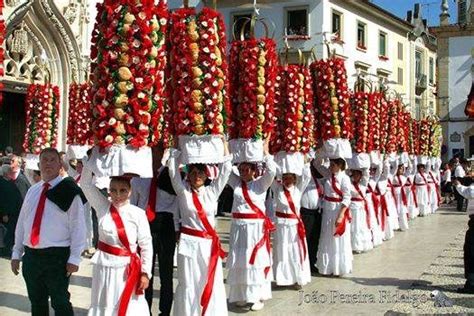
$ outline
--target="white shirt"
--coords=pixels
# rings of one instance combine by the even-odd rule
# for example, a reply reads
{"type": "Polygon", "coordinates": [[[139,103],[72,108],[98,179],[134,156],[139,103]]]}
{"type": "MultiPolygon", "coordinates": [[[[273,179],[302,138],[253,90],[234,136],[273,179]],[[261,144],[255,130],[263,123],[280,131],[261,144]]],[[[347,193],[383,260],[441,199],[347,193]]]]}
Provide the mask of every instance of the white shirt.
{"type": "MultiPolygon", "coordinates": [[[[143,210],[133,205],[126,203],[126,204],[116,208],[122,220],[130,247],[131,252],[136,252],[137,246],[140,246],[140,256],[142,265],[141,272],[147,274],[151,279],[152,271],[152,264],[153,250],[151,233],[147,218],[143,210]]],[[[84,166],[81,178],[83,191],[91,205],[96,210],[99,229],[99,240],[111,246],[122,248],[124,247],[119,238],[116,225],[110,213],[111,202],[100,191],[93,183],[92,172],[84,166]]],[[[122,267],[130,264],[130,258],[125,256],[117,256],[98,250],[90,261],[94,264],[111,267],[122,267]]]]}
{"type": "MultiPolygon", "coordinates": [[[[175,228],[175,231],[179,231],[179,215],[178,204],[176,196],[158,188],[157,187],[156,194],[155,213],[166,212],[171,213],[173,216],[175,228]]],[[[135,205],[144,210],[146,209],[148,203],[150,187],[152,178],[138,178],[136,177],[131,180],[132,189],[132,193],[130,199],[130,204],[135,205]]],[[[163,169],[163,166],[160,170],[160,173],[163,169]]]]}
{"type": "MultiPolygon", "coordinates": [[[[247,182],[248,193],[252,202],[265,214],[266,207],[265,206],[266,194],[268,189],[272,183],[276,173],[276,165],[271,155],[264,157],[264,161],[266,164],[266,169],[263,175],[257,179],[247,182]]],[[[232,172],[230,176],[228,184],[234,189],[233,196],[233,200],[232,213],[255,213],[248,204],[245,199],[243,194],[241,178],[232,172]]]]}
{"type": "Polygon", "coordinates": [[[450,169],[446,169],[444,172],[443,177],[442,175],[442,180],[446,182],[446,183],[451,182],[451,171],[450,169]]]}
{"type": "MultiPolygon", "coordinates": [[[[81,258],[81,254],[85,246],[86,238],[85,210],[80,196],[75,196],[69,209],[65,212],[47,198],[41,223],[39,243],[35,246],[31,245],[30,240],[31,232],[37,208],[43,187],[44,181],[40,181],[29,189],[25,197],[18,220],[15,233],[15,243],[12,254],[12,259],[16,259],[20,260],[24,252],[24,246],[36,249],[41,249],[53,247],[70,247],[70,254],[68,262],[75,265],[79,265],[81,258]]],[[[59,176],[49,182],[52,188],[59,184],[63,179],[59,176]]]]}
{"type": "Polygon", "coordinates": [[[320,196],[317,188],[316,181],[323,195],[323,190],[322,185],[318,180],[311,177],[310,181],[303,194],[301,200],[301,207],[312,210],[320,209],[321,199],[324,196],[320,196]]]}
{"type": "Polygon", "coordinates": [[[467,211],[468,215],[474,215],[474,185],[466,186],[460,184],[456,186],[456,189],[460,195],[467,199],[468,199],[468,204],[467,211]]]}
{"type": "Polygon", "coordinates": [[[458,178],[462,178],[466,176],[466,173],[464,169],[461,165],[458,165],[455,169],[455,177],[458,178]]]}
{"type": "MultiPolygon", "coordinates": [[[[196,207],[194,205],[192,195],[192,189],[190,185],[187,181],[181,179],[181,175],[179,171],[179,162],[180,150],[172,149],[170,153],[170,157],[168,161],[169,172],[172,184],[177,195],[179,211],[180,211],[181,225],[194,229],[206,231],[198,215],[196,207]]],[[[224,163],[220,164],[219,175],[217,179],[213,180],[209,186],[202,186],[197,191],[198,197],[208,220],[211,226],[215,228],[215,214],[217,213],[218,199],[225,186],[228,181],[232,168],[232,156],[230,155],[225,157],[224,163]]]]}

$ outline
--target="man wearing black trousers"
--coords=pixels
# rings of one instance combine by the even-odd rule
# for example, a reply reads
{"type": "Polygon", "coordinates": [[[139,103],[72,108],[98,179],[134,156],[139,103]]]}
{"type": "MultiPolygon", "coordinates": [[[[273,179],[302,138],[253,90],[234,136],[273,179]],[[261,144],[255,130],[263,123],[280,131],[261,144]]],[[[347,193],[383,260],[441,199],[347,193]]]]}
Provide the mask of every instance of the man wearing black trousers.
{"type": "MultiPolygon", "coordinates": [[[[154,271],[156,260],[156,255],[158,258],[159,274],[161,284],[159,305],[160,315],[170,315],[173,298],[173,261],[179,229],[179,217],[176,196],[169,177],[168,169],[162,165],[161,161],[163,157],[163,146],[158,146],[153,148],[153,158],[154,178],[134,178],[132,181],[132,194],[130,199],[131,203],[145,210],[150,223],[150,228],[153,240],[153,248],[154,252],[152,270],[154,271]]],[[[153,276],[145,292],[145,296],[151,311],[153,296],[153,276]]]]}
{"type": "Polygon", "coordinates": [[[72,179],[63,179],[59,174],[61,163],[57,149],[47,148],[40,153],[40,167],[42,180],[30,188],[27,193],[18,220],[15,233],[15,243],[12,254],[11,267],[14,274],[18,275],[20,268],[20,260],[23,260],[22,271],[31,305],[32,315],[44,316],[49,314],[49,308],[48,299],[51,298],[51,303],[56,315],[73,315],[73,311],[68,290],[70,274],[78,271],[82,251],[85,245],[86,231],[84,212],[85,199],[80,189],[72,179]]]}
{"type": "MultiPolygon", "coordinates": [[[[457,166],[455,167],[454,174],[455,179],[459,181],[463,184],[464,178],[466,176],[466,172],[464,168],[465,162],[463,159],[457,159],[457,166]]],[[[457,211],[461,212],[464,211],[465,199],[458,191],[455,187],[454,191],[457,204],[457,211]]]]}
{"type": "Polygon", "coordinates": [[[301,201],[301,214],[304,225],[305,226],[308,249],[308,254],[310,263],[310,267],[312,275],[315,275],[318,271],[316,267],[316,260],[321,229],[322,217],[320,204],[323,196],[323,187],[319,181],[322,177],[311,163],[311,169],[312,179],[302,196],[301,201]]]}

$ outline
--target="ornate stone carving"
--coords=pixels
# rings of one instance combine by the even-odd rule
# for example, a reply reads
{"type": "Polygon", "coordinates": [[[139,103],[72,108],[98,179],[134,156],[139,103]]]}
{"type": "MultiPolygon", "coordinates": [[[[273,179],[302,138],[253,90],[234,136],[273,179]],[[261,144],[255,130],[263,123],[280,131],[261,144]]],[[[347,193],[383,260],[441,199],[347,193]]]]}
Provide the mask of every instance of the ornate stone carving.
{"type": "Polygon", "coordinates": [[[74,0],[70,0],[70,1],[67,7],[65,7],[63,14],[64,18],[68,21],[69,24],[73,24],[75,22],[77,15],[79,7],[79,4],[74,0]]]}

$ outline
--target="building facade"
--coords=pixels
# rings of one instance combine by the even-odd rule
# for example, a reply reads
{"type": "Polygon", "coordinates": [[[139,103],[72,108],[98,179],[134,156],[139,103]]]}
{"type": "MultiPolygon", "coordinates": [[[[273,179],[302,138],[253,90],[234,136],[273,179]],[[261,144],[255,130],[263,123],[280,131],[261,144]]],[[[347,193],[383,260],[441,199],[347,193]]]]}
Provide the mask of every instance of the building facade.
{"type": "Polygon", "coordinates": [[[466,157],[474,157],[474,119],[467,117],[464,112],[468,96],[474,81],[474,1],[466,0],[457,0],[458,17],[457,21],[450,20],[448,12],[449,1],[442,1],[440,20],[440,25],[431,29],[438,39],[438,73],[439,77],[438,86],[439,107],[438,112],[443,127],[444,145],[443,158],[448,159],[457,154],[466,157]]]}

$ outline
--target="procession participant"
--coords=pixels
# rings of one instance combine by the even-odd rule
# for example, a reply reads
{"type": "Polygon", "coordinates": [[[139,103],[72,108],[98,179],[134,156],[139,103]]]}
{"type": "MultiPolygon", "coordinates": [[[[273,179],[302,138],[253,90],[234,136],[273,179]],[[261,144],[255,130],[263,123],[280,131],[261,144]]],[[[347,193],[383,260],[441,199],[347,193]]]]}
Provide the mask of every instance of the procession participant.
{"type": "Polygon", "coordinates": [[[144,212],[136,206],[130,204],[129,200],[131,193],[130,178],[124,176],[111,178],[109,190],[110,201],[93,183],[92,172],[85,166],[82,171],[81,182],[82,188],[88,200],[97,213],[99,226],[99,238],[97,250],[91,260],[93,265],[92,278],[91,303],[88,315],[150,315],[149,308],[142,292],[148,287],[152,272],[151,269],[153,249],[149,226],[144,212]]]}
{"type": "Polygon", "coordinates": [[[232,221],[230,230],[229,253],[227,260],[228,275],[226,280],[229,287],[229,303],[236,302],[236,306],[242,307],[251,304],[251,310],[261,310],[264,306],[264,301],[271,298],[271,281],[273,280],[271,266],[270,232],[274,229],[271,219],[267,217],[265,205],[266,194],[272,183],[276,173],[276,166],[272,157],[269,153],[267,137],[263,150],[263,160],[266,166],[264,173],[261,177],[256,178],[257,168],[256,162],[240,162],[238,169],[239,176],[232,172],[228,183],[233,190],[232,221]]]}
{"type": "Polygon", "coordinates": [[[382,173],[382,169],[380,164],[372,164],[370,170],[370,178],[368,184],[367,183],[366,199],[368,206],[370,215],[370,219],[372,239],[373,246],[376,247],[382,244],[383,242],[384,233],[381,228],[381,223],[378,215],[380,211],[380,202],[379,198],[376,194],[376,189],[377,183],[382,173]]]}
{"type": "MultiPolygon", "coordinates": [[[[274,239],[273,262],[273,267],[276,284],[279,286],[287,286],[294,285],[295,290],[298,290],[311,281],[311,275],[305,229],[304,224],[300,216],[300,205],[302,195],[311,180],[310,168],[308,163],[304,164],[301,160],[301,166],[287,167],[292,161],[286,159],[287,155],[293,155],[288,153],[283,152],[285,164],[278,164],[279,172],[281,176],[281,180],[275,180],[271,186],[276,219],[276,227],[274,239]]],[[[293,154],[302,156],[301,152],[293,154]]]]}
{"type": "Polygon", "coordinates": [[[465,198],[468,199],[468,205],[467,212],[469,217],[468,226],[468,230],[466,231],[464,247],[464,274],[466,281],[463,287],[457,289],[457,292],[462,293],[474,294],[474,185],[472,184],[469,186],[463,186],[458,180],[454,180],[454,184],[459,193],[465,198]]]}
{"type": "Polygon", "coordinates": [[[394,179],[397,173],[399,163],[398,160],[398,156],[389,163],[387,185],[387,194],[385,194],[385,199],[387,204],[388,218],[388,225],[385,226],[389,230],[388,234],[394,236],[394,231],[400,230],[398,210],[396,206],[396,195],[395,188],[393,185],[394,179]]]}
{"type": "Polygon", "coordinates": [[[430,163],[428,169],[427,182],[429,187],[430,199],[431,213],[435,213],[439,206],[441,202],[440,184],[439,169],[438,162],[433,162],[435,163],[430,163]]]}
{"type": "Polygon", "coordinates": [[[310,270],[312,275],[318,273],[316,266],[318,245],[321,233],[322,215],[321,207],[324,196],[323,185],[321,182],[323,177],[316,169],[313,164],[310,165],[311,171],[311,179],[301,198],[301,217],[305,227],[307,244],[308,246],[308,253],[310,265],[310,270]]]}
{"type": "Polygon", "coordinates": [[[353,252],[360,253],[368,251],[373,248],[371,229],[370,212],[368,206],[366,193],[369,180],[369,170],[365,168],[363,169],[350,169],[352,183],[351,190],[351,201],[349,209],[352,218],[351,225],[351,243],[353,252]]]}
{"type": "Polygon", "coordinates": [[[414,179],[414,183],[416,190],[416,199],[420,216],[422,217],[428,215],[431,211],[430,200],[429,196],[430,196],[429,192],[430,188],[428,185],[427,176],[425,171],[426,159],[419,159],[417,167],[417,172],[414,179]]]}
{"type": "Polygon", "coordinates": [[[405,189],[405,185],[407,181],[407,179],[404,174],[405,174],[405,166],[402,162],[398,166],[396,174],[391,181],[392,188],[394,197],[395,207],[397,211],[398,216],[399,226],[402,231],[408,230],[409,227],[408,222],[409,217],[408,208],[408,202],[406,193],[405,189]]]}
{"type": "MultiPolygon", "coordinates": [[[[148,220],[153,241],[153,248],[152,271],[155,271],[156,256],[158,257],[158,261],[160,284],[160,290],[159,309],[161,315],[170,315],[173,299],[173,259],[175,251],[177,235],[179,234],[179,216],[176,195],[172,186],[169,175],[168,168],[162,165],[164,150],[162,143],[152,148],[153,168],[154,174],[154,178],[133,178],[131,182],[132,188],[132,192],[130,202],[144,210],[148,220]]],[[[145,292],[145,296],[151,312],[153,297],[153,274],[149,285],[145,292]]]]}
{"type": "Polygon", "coordinates": [[[444,195],[444,203],[449,204],[452,202],[453,185],[451,179],[452,172],[451,171],[451,167],[449,163],[445,163],[442,165],[441,178],[441,190],[444,195]]]}
{"type": "MultiPolygon", "coordinates": [[[[379,205],[379,211],[378,216],[381,227],[383,233],[383,237],[384,241],[389,240],[394,237],[394,228],[396,227],[394,221],[390,216],[390,215],[394,216],[395,211],[392,196],[392,192],[389,192],[390,189],[389,184],[389,180],[391,176],[391,166],[390,161],[386,160],[383,162],[382,173],[377,183],[376,187],[375,194],[380,202],[379,205]]],[[[398,218],[397,221],[398,226],[398,218]]]]}
{"type": "Polygon", "coordinates": [[[206,164],[187,164],[187,181],[182,180],[179,170],[179,158],[181,154],[180,150],[173,149],[168,160],[168,164],[171,181],[177,196],[181,222],[181,231],[178,252],[178,284],[175,294],[175,302],[180,302],[174,305],[173,314],[177,316],[187,315],[227,315],[227,304],[223,278],[222,259],[225,254],[221,247],[219,237],[215,229],[215,215],[217,211],[218,198],[228,181],[232,169],[231,158],[226,142],[221,135],[224,146],[224,163],[220,164],[219,176],[206,187],[206,164]]]}
{"type": "Polygon", "coordinates": [[[351,245],[350,222],[351,217],[349,208],[351,201],[351,182],[349,178],[345,173],[346,164],[345,160],[341,158],[330,159],[330,163],[329,168],[323,166],[320,159],[316,162],[316,168],[325,179],[324,188],[325,195],[323,205],[321,236],[320,238],[317,256],[317,267],[320,274],[327,275],[341,276],[346,274],[351,273],[353,257],[351,245]]]}
{"type": "Polygon", "coordinates": [[[23,261],[22,272],[26,283],[28,294],[31,304],[32,315],[48,315],[49,311],[48,300],[50,296],[52,306],[57,315],[73,315],[73,311],[68,290],[70,275],[78,270],[81,259],[80,255],[84,247],[85,239],[84,201],[81,190],[73,182],[58,176],[61,165],[59,154],[56,149],[46,148],[41,151],[39,158],[42,181],[31,187],[27,193],[18,220],[15,233],[15,243],[12,254],[11,267],[15,276],[19,273],[20,261],[23,261]]]}
{"type": "Polygon", "coordinates": [[[412,157],[414,158],[409,160],[408,166],[405,171],[406,182],[404,187],[407,200],[407,206],[409,217],[411,220],[416,218],[419,214],[418,204],[416,198],[416,187],[414,184],[414,179],[416,174],[417,168],[417,157],[412,157]]]}
{"type": "Polygon", "coordinates": [[[10,164],[11,170],[9,174],[9,177],[11,181],[15,184],[21,195],[23,200],[25,197],[27,192],[31,185],[27,178],[24,174],[21,168],[22,160],[19,156],[12,154],[10,158],[10,164]]]}

